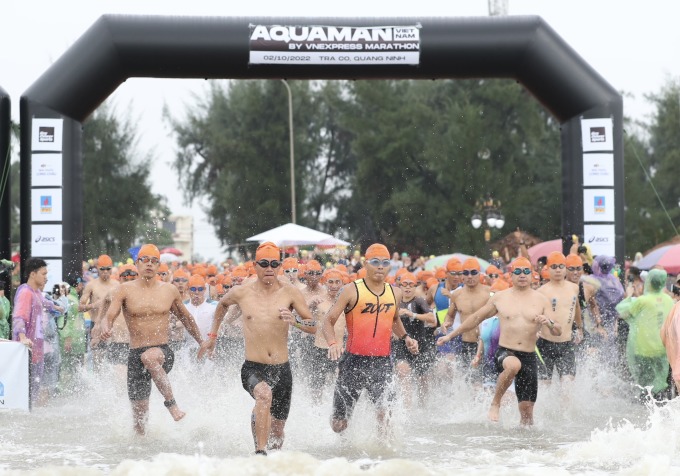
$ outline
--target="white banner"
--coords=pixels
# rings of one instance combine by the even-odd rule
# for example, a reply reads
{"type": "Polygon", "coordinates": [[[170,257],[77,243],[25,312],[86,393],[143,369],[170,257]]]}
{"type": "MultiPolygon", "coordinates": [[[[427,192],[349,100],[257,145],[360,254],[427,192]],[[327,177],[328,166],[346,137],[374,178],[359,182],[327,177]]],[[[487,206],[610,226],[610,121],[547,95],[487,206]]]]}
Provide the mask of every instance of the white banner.
{"type": "Polygon", "coordinates": [[[32,230],[31,255],[38,257],[53,257],[58,258],[62,257],[62,225],[32,224],[32,230]]]}
{"type": "Polygon", "coordinates": [[[610,118],[597,118],[595,119],[581,119],[581,125],[583,152],[600,151],[614,151],[613,136],[613,120],[610,118]]]}
{"type": "Polygon", "coordinates": [[[55,284],[60,284],[63,280],[63,276],[62,272],[63,266],[63,259],[44,259],[47,264],[48,275],[47,282],[45,286],[44,291],[51,292],[55,284]]]}
{"type": "Polygon", "coordinates": [[[613,153],[592,153],[590,154],[583,154],[583,186],[595,186],[614,187],[614,157],[613,153]]]}
{"type": "Polygon", "coordinates": [[[614,189],[585,189],[583,192],[584,222],[615,222],[614,205],[614,189]]]}
{"type": "Polygon", "coordinates": [[[32,170],[31,181],[31,185],[35,187],[44,186],[63,186],[62,171],[62,153],[47,153],[45,154],[32,154],[31,161],[32,170]]]}
{"type": "Polygon", "coordinates": [[[249,59],[250,64],[345,64],[349,65],[388,64],[399,64],[418,65],[420,50],[420,25],[402,26],[383,26],[361,27],[317,25],[250,25],[249,43],[250,54],[249,59]]]}
{"type": "Polygon", "coordinates": [[[29,411],[29,353],[27,347],[17,342],[0,340],[0,410],[5,409],[17,409],[29,411]]]}
{"type": "Polygon", "coordinates": [[[600,255],[615,256],[615,225],[585,225],[583,234],[584,238],[584,244],[588,244],[591,249],[593,255],[600,255]]]}
{"type": "Polygon", "coordinates": [[[58,152],[62,151],[63,123],[63,119],[41,118],[34,118],[32,121],[32,134],[31,151],[51,151],[58,152]]]}
{"type": "Polygon", "coordinates": [[[32,222],[49,221],[62,221],[62,189],[48,188],[33,188],[31,191],[31,218],[32,222]]]}

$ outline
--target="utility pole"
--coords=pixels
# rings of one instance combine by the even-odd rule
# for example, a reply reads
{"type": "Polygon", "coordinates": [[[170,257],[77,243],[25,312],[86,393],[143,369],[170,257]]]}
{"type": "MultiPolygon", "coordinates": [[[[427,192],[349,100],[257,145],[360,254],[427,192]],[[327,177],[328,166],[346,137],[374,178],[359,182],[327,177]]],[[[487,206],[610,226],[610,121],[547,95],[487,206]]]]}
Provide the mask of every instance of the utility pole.
{"type": "Polygon", "coordinates": [[[290,169],[291,191],[291,213],[292,223],[296,225],[296,210],[295,187],[294,157],[294,144],[293,121],[292,93],[290,87],[285,79],[280,79],[286,88],[288,93],[289,111],[289,131],[290,153],[290,169]]]}

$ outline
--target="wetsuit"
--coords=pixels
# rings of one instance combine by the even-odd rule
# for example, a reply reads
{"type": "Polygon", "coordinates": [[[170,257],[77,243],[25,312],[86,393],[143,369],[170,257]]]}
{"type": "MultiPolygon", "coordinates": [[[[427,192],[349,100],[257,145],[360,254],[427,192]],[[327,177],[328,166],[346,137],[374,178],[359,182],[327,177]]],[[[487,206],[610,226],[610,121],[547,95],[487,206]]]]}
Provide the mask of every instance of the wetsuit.
{"type": "MultiPolygon", "coordinates": [[[[345,354],[340,358],[338,366],[339,370],[333,401],[333,419],[345,420],[350,417],[361,392],[365,389],[373,403],[379,403],[386,391],[393,372],[390,354],[392,328],[396,314],[396,299],[391,285],[385,283],[383,290],[380,294],[373,293],[362,278],[353,283],[357,296],[357,302],[351,309],[345,309],[348,336],[345,354]]],[[[388,393],[388,399],[393,396],[388,393]]]]}
{"type": "MultiPolygon", "coordinates": [[[[436,327],[427,327],[423,321],[415,318],[404,317],[400,316],[402,322],[409,336],[418,342],[419,350],[418,354],[413,354],[408,350],[404,341],[400,340],[395,342],[393,348],[393,354],[396,360],[402,360],[408,362],[411,367],[416,374],[421,375],[425,374],[435,362],[436,348],[434,333],[436,327]]],[[[407,309],[416,314],[426,314],[432,312],[423,298],[416,297],[408,302],[401,301],[400,309],[407,309]]]]}
{"type": "MultiPolygon", "coordinates": [[[[450,299],[442,294],[442,289],[444,289],[446,285],[446,281],[442,281],[438,286],[434,296],[434,302],[436,315],[439,325],[444,324],[450,303],[450,299]]],[[[441,354],[458,354],[460,351],[462,343],[462,336],[459,336],[441,346],[437,346],[437,351],[441,354]]],[[[454,325],[447,331],[452,332],[458,327],[454,325]]],[[[437,330],[435,334],[437,338],[443,334],[437,330]]]]}

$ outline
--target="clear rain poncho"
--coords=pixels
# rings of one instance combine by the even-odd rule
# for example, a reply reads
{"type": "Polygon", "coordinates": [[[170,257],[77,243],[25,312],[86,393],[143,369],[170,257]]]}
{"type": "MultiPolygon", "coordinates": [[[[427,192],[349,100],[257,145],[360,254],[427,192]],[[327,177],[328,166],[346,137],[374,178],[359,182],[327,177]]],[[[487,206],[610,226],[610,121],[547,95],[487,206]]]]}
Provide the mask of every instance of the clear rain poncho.
{"type": "Polygon", "coordinates": [[[665,270],[651,269],[648,274],[645,283],[644,295],[636,298],[630,297],[620,302],[616,308],[622,319],[626,320],[630,327],[626,350],[628,366],[635,382],[642,387],[652,387],[652,393],[657,393],[667,388],[667,379],[669,367],[666,357],[666,351],[660,336],[660,332],[665,320],[674,304],[673,299],[664,292],[667,276],[665,270]]]}

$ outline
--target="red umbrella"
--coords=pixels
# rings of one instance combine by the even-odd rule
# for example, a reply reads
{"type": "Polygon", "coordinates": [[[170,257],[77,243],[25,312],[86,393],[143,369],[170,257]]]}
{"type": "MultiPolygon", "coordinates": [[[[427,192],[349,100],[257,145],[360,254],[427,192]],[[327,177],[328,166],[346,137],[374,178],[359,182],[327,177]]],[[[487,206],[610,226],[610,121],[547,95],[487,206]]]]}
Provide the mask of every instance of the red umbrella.
{"type": "Polygon", "coordinates": [[[637,263],[637,267],[644,270],[649,269],[656,265],[662,266],[669,274],[676,274],[680,273],[680,244],[673,245],[666,245],[651,252],[645,256],[637,263]]]}
{"type": "Polygon", "coordinates": [[[173,254],[177,256],[182,256],[183,254],[184,253],[180,250],[176,248],[172,247],[167,247],[159,251],[162,253],[168,253],[173,254]]]}
{"type": "Polygon", "coordinates": [[[545,256],[554,251],[563,252],[563,243],[561,239],[554,239],[556,240],[545,241],[537,244],[531,247],[527,250],[531,261],[534,266],[540,257],[545,256]]]}

